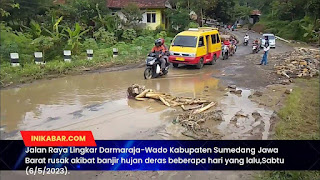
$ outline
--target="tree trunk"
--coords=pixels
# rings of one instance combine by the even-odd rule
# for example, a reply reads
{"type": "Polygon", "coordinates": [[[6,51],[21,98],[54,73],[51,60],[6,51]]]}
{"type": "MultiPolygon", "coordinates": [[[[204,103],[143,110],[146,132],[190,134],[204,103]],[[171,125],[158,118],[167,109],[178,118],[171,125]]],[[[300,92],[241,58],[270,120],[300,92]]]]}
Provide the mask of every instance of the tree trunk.
{"type": "Polygon", "coordinates": [[[204,26],[203,25],[203,9],[201,7],[201,22],[200,27],[204,26]]]}

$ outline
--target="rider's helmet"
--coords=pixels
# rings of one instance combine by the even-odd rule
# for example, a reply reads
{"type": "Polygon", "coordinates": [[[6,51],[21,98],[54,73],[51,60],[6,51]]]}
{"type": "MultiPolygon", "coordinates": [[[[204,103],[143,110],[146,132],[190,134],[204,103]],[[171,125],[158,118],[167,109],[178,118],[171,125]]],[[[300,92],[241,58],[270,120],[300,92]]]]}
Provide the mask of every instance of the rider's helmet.
{"type": "Polygon", "coordinates": [[[162,41],[160,39],[156,39],[158,40],[155,40],[155,46],[160,47],[162,45],[162,41]]]}
{"type": "Polygon", "coordinates": [[[161,45],[164,45],[165,41],[163,38],[159,38],[160,41],[161,39],[161,45]]]}

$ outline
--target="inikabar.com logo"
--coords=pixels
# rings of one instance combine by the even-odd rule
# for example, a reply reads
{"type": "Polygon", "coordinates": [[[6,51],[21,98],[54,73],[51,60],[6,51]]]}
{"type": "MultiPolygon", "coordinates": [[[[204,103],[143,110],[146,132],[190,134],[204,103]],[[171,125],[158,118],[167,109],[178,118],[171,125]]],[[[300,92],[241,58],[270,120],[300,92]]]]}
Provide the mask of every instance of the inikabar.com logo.
{"type": "Polygon", "coordinates": [[[93,135],[91,131],[21,131],[21,133],[25,146],[29,147],[34,146],[42,147],[49,146],[57,147],[60,146],[96,146],[96,143],[94,139],[93,135]]]}

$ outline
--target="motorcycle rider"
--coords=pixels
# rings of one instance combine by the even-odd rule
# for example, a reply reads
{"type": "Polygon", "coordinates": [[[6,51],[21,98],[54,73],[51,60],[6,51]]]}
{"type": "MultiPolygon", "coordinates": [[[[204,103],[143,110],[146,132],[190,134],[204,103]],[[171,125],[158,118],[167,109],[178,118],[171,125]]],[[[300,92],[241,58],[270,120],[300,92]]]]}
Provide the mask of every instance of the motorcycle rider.
{"type": "Polygon", "coordinates": [[[230,40],[229,39],[225,39],[223,42],[223,46],[224,44],[226,46],[228,51],[230,50],[231,46],[230,40]]]}
{"type": "Polygon", "coordinates": [[[249,35],[246,33],[244,37],[244,41],[247,42],[249,41],[249,35]]]}
{"type": "Polygon", "coordinates": [[[256,38],[253,42],[253,49],[254,47],[253,52],[257,52],[256,53],[260,51],[260,42],[258,38],[256,38]]]}
{"type": "Polygon", "coordinates": [[[259,48],[260,46],[260,42],[258,38],[256,38],[256,40],[252,43],[255,45],[259,48]]]}
{"type": "Polygon", "coordinates": [[[169,59],[168,57],[169,55],[169,50],[165,44],[165,40],[162,38],[158,38],[161,40],[162,44],[161,44],[164,48],[165,49],[165,53],[163,57],[166,61],[167,63],[169,59]]]}
{"type": "Polygon", "coordinates": [[[232,35],[231,39],[230,43],[231,42],[232,49],[235,51],[236,49],[237,41],[235,37],[233,36],[232,35]]]}
{"type": "Polygon", "coordinates": [[[229,47],[230,46],[230,42],[229,39],[225,39],[223,42],[223,44],[229,47]]]}
{"type": "Polygon", "coordinates": [[[166,60],[164,58],[165,51],[165,47],[162,44],[162,43],[161,39],[157,39],[156,41],[155,39],[155,46],[152,48],[151,53],[159,53],[159,60],[161,64],[161,67],[160,74],[162,74],[162,70],[165,69],[166,60]]]}

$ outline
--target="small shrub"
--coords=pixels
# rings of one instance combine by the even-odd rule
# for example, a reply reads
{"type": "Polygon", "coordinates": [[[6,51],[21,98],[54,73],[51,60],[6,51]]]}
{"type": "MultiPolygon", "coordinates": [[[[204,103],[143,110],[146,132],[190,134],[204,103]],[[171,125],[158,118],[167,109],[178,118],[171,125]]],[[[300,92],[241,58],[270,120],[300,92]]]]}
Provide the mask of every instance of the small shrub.
{"type": "Polygon", "coordinates": [[[256,31],[257,32],[263,32],[265,29],[266,28],[265,25],[264,25],[260,23],[255,23],[257,24],[253,25],[252,30],[256,31]]]}
{"type": "Polygon", "coordinates": [[[93,35],[95,39],[104,43],[109,46],[110,46],[114,45],[117,41],[117,38],[116,38],[114,33],[106,31],[104,28],[100,28],[98,31],[94,32],[94,34],[93,35]]]}
{"type": "Polygon", "coordinates": [[[274,28],[269,28],[271,29],[267,29],[263,32],[268,33],[277,34],[278,33],[278,29],[274,28]]]}
{"type": "Polygon", "coordinates": [[[155,34],[157,34],[165,30],[162,26],[157,26],[155,30],[154,31],[155,34]]]}
{"type": "Polygon", "coordinates": [[[161,32],[157,34],[157,38],[161,38],[165,39],[167,36],[167,35],[166,31],[161,31],[161,32]]]}
{"type": "Polygon", "coordinates": [[[155,35],[155,31],[148,29],[143,29],[139,35],[144,36],[154,36],[155,35]]]}
{"type": "Polygon", "coordinates": [[[131,42],[133,40],[137,37],[137,34],[135,30],[133,29],[128,29],[124,30],[124,31],[122,35],[122,38],[127,41],[131,42]]]}
{"type": "Polygon", "coordinates": [[[195,22],[190,22],[188,26],[188,28],[198,28],[199,26],[199,24],[195,22]]]}
{"type": "Polygon", "coordinates": [[[83,43],[81,47],[83,51],[88,50],[86,49],[91,49],[95,50],[98,49],[98,45],[95,40],[96,39],[90,38],[88,39],[86,39],[83,43]]]}

